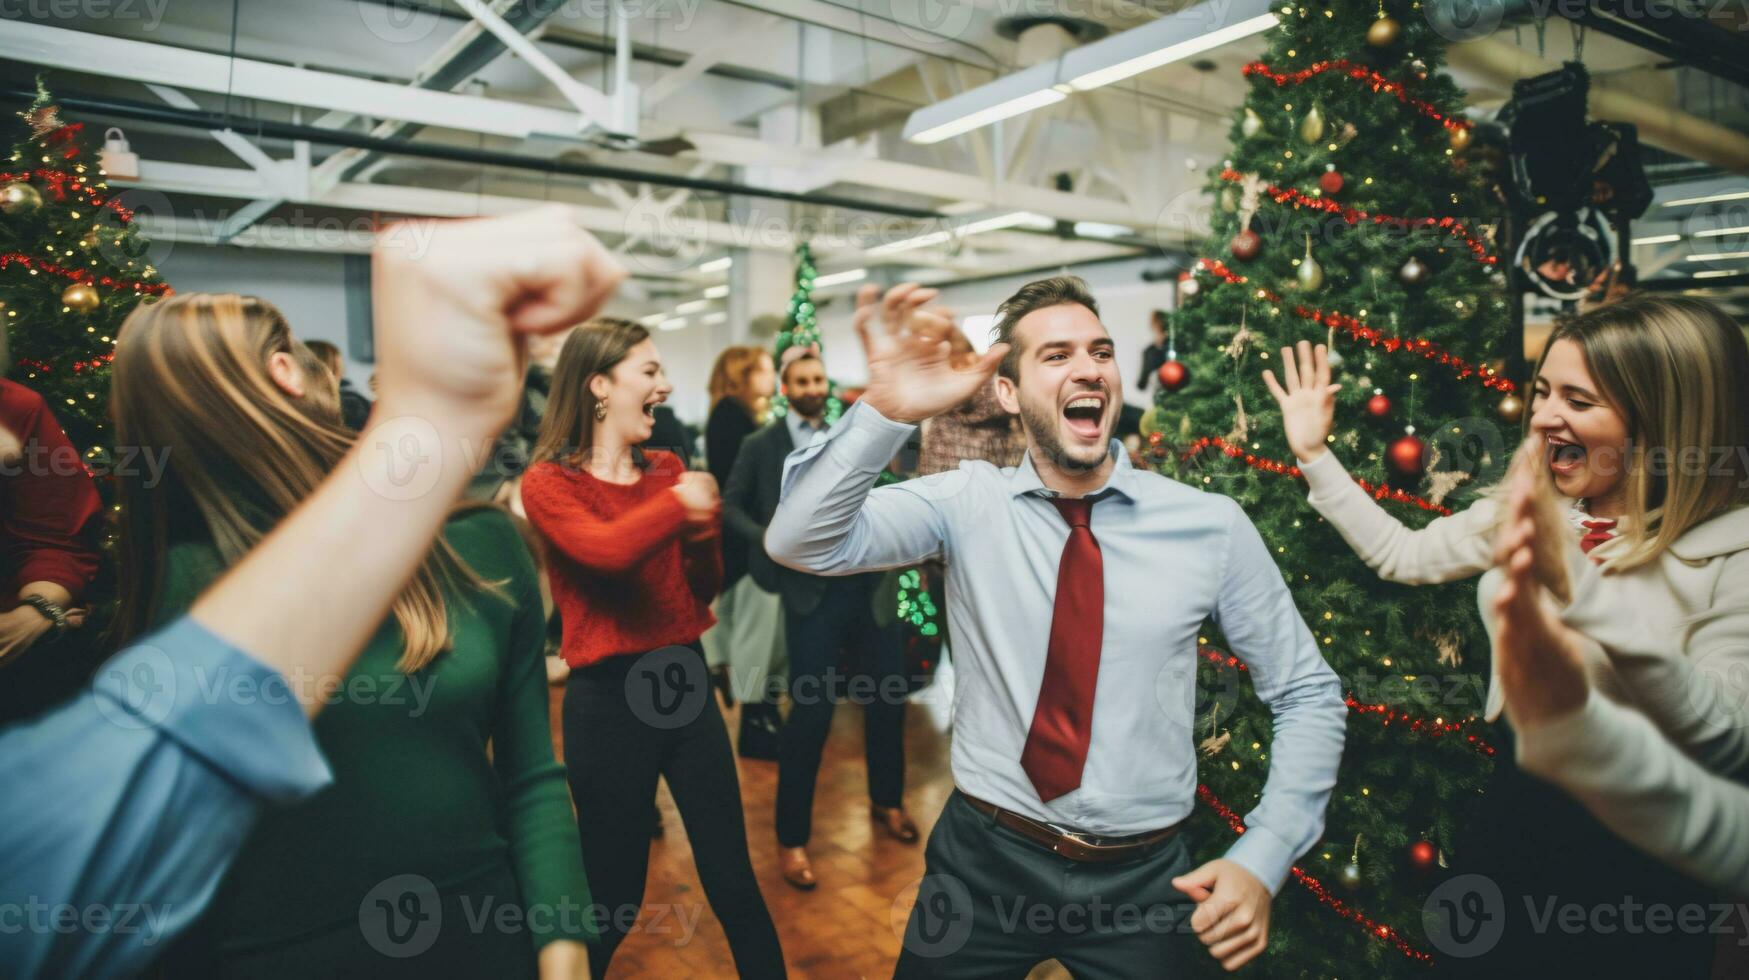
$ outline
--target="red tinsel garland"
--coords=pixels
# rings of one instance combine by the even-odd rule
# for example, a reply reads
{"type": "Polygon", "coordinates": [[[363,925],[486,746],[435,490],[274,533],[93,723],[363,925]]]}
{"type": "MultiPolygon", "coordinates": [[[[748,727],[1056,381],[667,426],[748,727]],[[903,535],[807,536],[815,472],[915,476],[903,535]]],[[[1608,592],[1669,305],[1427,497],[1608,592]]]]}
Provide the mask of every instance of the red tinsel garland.
{"type": "Polygon", "coordinates": [[[61,153],[63,159],[72,160],[81,154],[76,139],[84,127],[84,123],[73,123],[59,127],[48,134],[43,141],[45,146],[52,146],[57,143],[66,143],[65,147],[61,153]]]}
{"type": "MultiPolygon", "coordinates": [[[[1498,375],[1492,368],[1473,365],[1444,351],[1424,338],[1411,340],[1385,335],[1356,318],[1340,312],[1317,310],[1298,303],[1291,311],[1297,316],[1348,333],[1352,338],[1393,353],[1403,350],[1454,368],[1460,380],[1477,375],[1484,387],[1506,393],[1514,392],[1516,387],[1511,381],[1498,375]]],[[[1195,267],[1229,284],[1242,285],[1249,281],[1247,277],[1234,273],[1217,259],[1199,258],[1195,267]]],[[[1282,296],[1264,287],[1257,287],[1262,297],[1277,305],[1286,305],[1282,296]]]]}
{"type": "Polygon", "coordinates": [[[132,220],[134,212],[118,203],[115,197],[103,197],[91,188],[84,177],[59,170],[39,169],[34,171],[10,172],[0,172],[0,182],[27,181],[34,177],[43,183],[57,202],[64,201],[69,192],[79,195],[92,207],[108,209],[119,217],[124,224],[132,220]]]}
{"type": "MultiPolygon", "coordinates": [[[[1289,872],[1322,903],[1343,917],[1365,928],[1368,933],[1395,946],[1406,957],[1427,964],[1434,962],[1432,955],[1408,943],[1395,929],[1374,920],[1349,906],[1325,887],[1323,883],[1296,865],[1289,872]]],[[[1238,815],[1221,801],[1206,784],[1198,784],[1197,797],[1212,809],[1239,835],[1247,830],[1238,815]]]]}
{"type": "Polygon", "coordinates": [[[86,269],[59,266],[53,263],[36,259],[23,253],[0,253],[0,271],[15,263],[79,283],[98,285],[120,290],[131,290],[136,293],[164,296],[172,294],[173,290],[167,283],[151,283],[143,281],[125,281],[106,276],[95,276],[86,269]]]}
{"type": "MultiPolygon", "coordinates": [[[[1369,714],[1382,716],[1382,724],[1388,728],[1393,722],[1405,722],[1410,730],[1424,733],[1433,738],[1460,733],[1470,724],[1466,721],[1430,721],[1424,718],[1416,718],[1384,704],[1364,704],[1350,694],[1345,694],[1345,701],[1353,712],[1365,715],[1369,714]]],[[[1465,739],[1480,753],[1492,757],[1496,750],[1484,740],[1473,734],[1468,734],[1465,739]]]]}
{"type": "Polygon", "coordinates": [[[1425,116],[1438,122],[1448,130],[1469,129],[1472,124],[1460,116],[1449,116],[1441,112],[1431,102],[1410,96],[1405,85],[1363,65],[1357,64],[1346,59],[1335,59],[1316,62],[1306,69],[1288,73],[1279,73],[1260,60],[1243,66],[1242,73],[1246,76],[1258,75],[1273,81],[1278,87],[1301,84],[1325,72],[1338,71],[1350,78],[1367,83],[1374,92],[1382,92],[1395,96],[1399,101],[1425,116]]]}
{"type": "MultiPolygon", "coordinates": [[[[89,360],[73,362],[71,366],[74,373],[81,373],[88,370],[95,370],[112,363],[115,358],[115,354],[110,352],[89,360]]],[[[46,374],[52,373],[52,366],[46,362],[36,360],[28,358],[19,358],[17,363],[39,373],[46,374]]]]}
{"type": "MultiPolygon", "coordinates": [[[[1208,447],[1217,448],[1227,456],[1242,460],[1253,469],[1296,478],[1303,478],[1300,468],[1256,455],[1217,436],[1206,436],[1193,441],[1179,456],[1186,461],[1208,447]]],[[[1355,481],[1374,500],[1389,500],[1396,503],[1412,504],[1424,510],[1448,516],[1452,513],[1450,509],[1412,494],[1386,486],[1376,486],[1356,476],[1355,481]]]]}
{"type": "MultiPolygon", "coordinates": [[[[1486,245],[1463,224],[1450,216],[1413,218],[1369,213],[1361,209],[1349,208],[1330,198],[1309,196],[1294,188],[1281,188],[1268,184],[1263,191],[1279,204],[1291,202],[1297,207],[1305,207],[1341,216],[1350,226],[1366,220],[1378,225],[1390,225],[1406,228],[1440,228],[1463,240],[1478,261],[1489,267],[1497,265],[1498,257],[1488,254],[1486,245]]],[[[1219,175],[1224,181],[1240,183],[1246,175],[1227,167],[1219,175]]]]}

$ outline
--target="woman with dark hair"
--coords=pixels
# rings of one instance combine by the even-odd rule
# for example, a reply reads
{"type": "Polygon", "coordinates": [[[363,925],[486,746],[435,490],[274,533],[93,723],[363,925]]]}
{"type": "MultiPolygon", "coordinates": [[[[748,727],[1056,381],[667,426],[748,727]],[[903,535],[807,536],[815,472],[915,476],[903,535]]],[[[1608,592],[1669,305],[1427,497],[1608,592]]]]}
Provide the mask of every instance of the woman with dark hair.
{"type": "MultiPolygon", "coordinates": [[[[89,662],[69,635],[83,624],[86,614],[80,603],[99,570],[97,541],[101,526],[101,503],[91,476],[43,398],[36,391],[0,378],[0,578],[0,723],[15,721],[74,693],[89,662]]],[[[0,371],[5,367],[0,349],[0,371]]]]}
{"type": "MultiPolygon", "coordinates": [[[[550,738],[543,659],[544,617],[533,564],[506,514],[478,506],[455,511],[351,669],[343,676],[291,675],[286,689],[245,692],[263,702],[306,693],[330,705],[313,723],[318,744],[335,772],[334,785],[297,805],[265,814],[244,843],[204,917],[168,956],[173,975],[212,977],[426,977],[434,975],[572,978],[586,965],[589,895],[550,738]],[[448,928],[402,937],[422,920],[461,921],[468,908],[518,908],[521,929],[448,928]]],[[[241,560],[338,467],[357,436],[342,426],[332,378],[272,305],[250,296],[190,293],[138,307],[122,326],[113,367],[112,407],[118,444],[163,449],[170,464],[157,480],[119,473],[121,597],[115,632],[124,643],[183,615],[199,594],[241,560]]],[[[406,492],[389,479],[380,492],[406,492]]]]}
{"type": "Polygon", "coordinates": [[[682,818],[707,898],[722,923],[738,970],[743,977],[774,978],[786,975],[779,941],[751,867],[735,766],[722,718],[710,691],[699,637],[714,622],[709,606],[722,577],[720,498],[711,474],[686,471],[673,453],[637,448],[651,436],[655,408],[671,391],[656,346],[643,326],[605,317],[579,327],[566,341],[554,372],[551,398],[522,488],[524,510],[549,547],[548,575],[563,624],[562,653],[571,670],[562,708],[565,755],[586,869],[603,915],[600,941],[589,950],[595,975],[602,977],[643,902],[657,779],[666,779],[682,818]]]}

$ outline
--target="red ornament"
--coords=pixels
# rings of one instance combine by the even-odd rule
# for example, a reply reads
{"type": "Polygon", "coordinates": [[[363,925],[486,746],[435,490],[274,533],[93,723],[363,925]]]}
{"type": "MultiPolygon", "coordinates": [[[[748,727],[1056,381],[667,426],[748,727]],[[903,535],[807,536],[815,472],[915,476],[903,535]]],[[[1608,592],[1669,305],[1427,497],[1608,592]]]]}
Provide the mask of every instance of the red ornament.
{"type": "Polygon", "coordinates": [[[1319,186],[1323,193],[1333,195],[1341,192],[1344,185],[1344,179],[1338,171],[1331,169],[1322,174],[1319,179],[1319,186]]]}
{"type": "Polygon", "coordinates": [[[1410,846],[1409,855],[1412,864],[1419,870],[1427,870],[1433,867],[1437,859],[1437,850],[1431,842],[1422,840],[1410,846]]]}
{"type": "Polygon", "coordinates": [[[1366,405],[1366,410],[1370,415],[1380,418],[1388,416],[1392,407],[1390,399],[1381,393],[1371,396],[1366,405]]]}
{"type": "Polygon", "coordinates": [[[1157,372],[1157,376],[1164,388],[1169,392],[1176,392],[1189,383],[1189,377],[1188,370],[1182,362],[1175,359],[1164,362],[1157,372]]]}
{"type": "Polygon", "coordinates": [[[1402,437],[1391,444],[1387,451],[1388,462],[1397,473],[1405,477],[1418,478],[1423,474],[1425,467],[1426,444],[1416,436],[1410,434],[1402,437]]]}
{"type": "Polygon", "coordinates": [[[1256,232],[1246,229],[1234,237],[1230,247],[1231,252],[1234,257],[1242,261],[1251,261],[1257,257],[1261,249],[1261,238],[1256,232]]]}

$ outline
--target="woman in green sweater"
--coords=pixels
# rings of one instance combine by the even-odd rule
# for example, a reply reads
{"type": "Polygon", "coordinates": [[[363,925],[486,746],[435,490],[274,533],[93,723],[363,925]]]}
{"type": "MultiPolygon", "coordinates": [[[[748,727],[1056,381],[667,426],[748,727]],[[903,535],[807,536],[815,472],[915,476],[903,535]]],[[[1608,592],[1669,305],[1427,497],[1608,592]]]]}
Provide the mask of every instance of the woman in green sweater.
{"type": "MultiPolygon", "coordinates": [[[[288,689],[244,689],[224,678],[191,678],[217,697],[259,699],[317,696],[329,702],[313,727],[336,778],[333,787],[297,806],[267,815],[248,838],[203,919],[166,957],[171,976],[262,977],[588,977],[585,946],[596,932],[564,777],[551,749],[543,656],[544,618],[534,564],[507,515],[477,506],[457,513],[364,652],[344,678],[291,677],[288,689]]],[[[334,467],[352,438],[339,422],[333,379],[291,334],[281,314],[262,300],[225,294],[186,294],[142,308],[123,327],[114,364],[112,406],[118,443],[169,449],[166,471],[120,478],[121,640],[172,618],[284,517],[334,467]]],[[[390,495],[418,492],[411,483],[377,488],[390,495]]],[[[342,561],[348,543],[336,540],[332,552],[342,561]]]]}

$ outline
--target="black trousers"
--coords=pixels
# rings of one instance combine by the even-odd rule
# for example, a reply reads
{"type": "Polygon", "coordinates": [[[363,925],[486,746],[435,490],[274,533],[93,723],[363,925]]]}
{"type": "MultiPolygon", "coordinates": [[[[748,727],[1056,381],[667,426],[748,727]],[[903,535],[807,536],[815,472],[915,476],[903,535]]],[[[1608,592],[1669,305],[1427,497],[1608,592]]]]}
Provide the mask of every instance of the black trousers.
{"type": "Polygon", "coordinates": [[[1096,864],[1072,861],[1047,850],[978,812],[955,790],[927,842],[925,875],[904,935],[894,980],[1022,980],[1037,963],[1055,957],[1079,980],[1132,980],[1144,977],[1178,977],[1199,964],[1192,958],[1208,956],[1189,923],[1195,904],[1169,881],[1193,868],[1191,842],[1182,830],[1156,851],[1131,861],[1096,864]]]}
{"type": "Polygon", "coordinates": [[[680,814],[708,902],[722,924],[740,976],[751,978],[780,978],[786,975],[778,937],[751,867],[736,769],[721,715],[710,689],[703,653],[696,644],[620,656],[571,672],[563,702],[564,756],[578,819],[583,859],[602,938],[589,952],[594,976],[605,978],[609,961],[636,918],[645,890],[658,776],[666,780],[680,814]]]}
{"type": "Polygon", "coordinates": [[[775,825],[781,847],[805,847],[811,836],[811,814],[818,772],[837,700],[846,699],[865,706],[865,749],[870,799],[875,806],[896,807],[902,804],[904,777],[903,730],[908,691],[904,671],[904,650],[898,622],[882,628],[875,624],[871,605],[874,576],[831,577],[819,606],[805,616],[785,610],[791,708],[781,739],[775,825]],[[839,668],[841,650],[850,653],[848,673],[839,668]]]}

